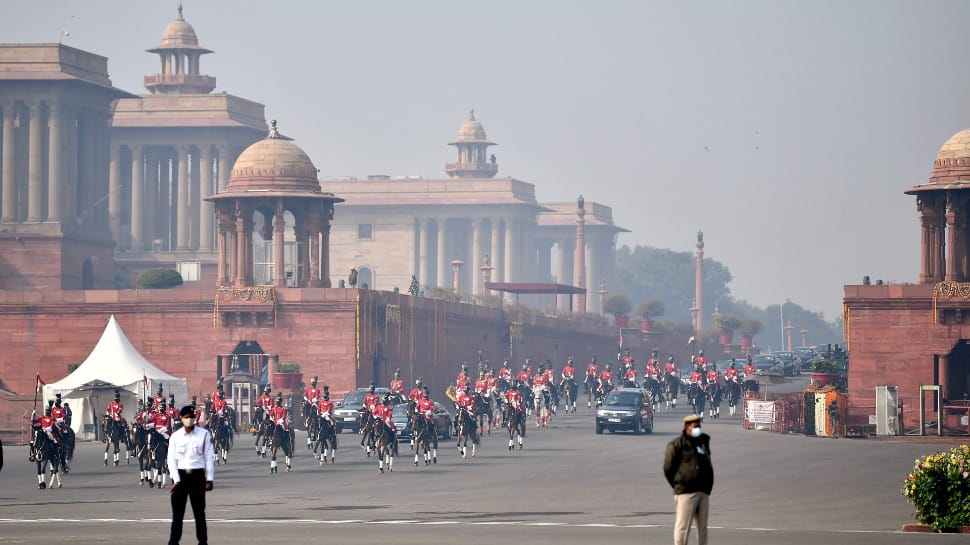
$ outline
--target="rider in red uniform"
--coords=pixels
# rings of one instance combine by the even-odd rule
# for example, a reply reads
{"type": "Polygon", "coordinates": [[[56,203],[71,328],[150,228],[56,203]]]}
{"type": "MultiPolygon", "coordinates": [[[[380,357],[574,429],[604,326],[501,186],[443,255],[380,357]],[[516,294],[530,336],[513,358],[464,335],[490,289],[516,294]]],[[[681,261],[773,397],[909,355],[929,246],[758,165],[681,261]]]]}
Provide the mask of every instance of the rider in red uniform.
{"type": "Polygon", "coordinates": [[[757,369],[750,360],[745,364],[744,371],[744,378],[747,379],[752,380],[757,373],[757,369]]]}
{"type": "Polygon", "coordinates": [[[217,381],[216,386],[211,394],[211,398],[215,398],[218,393],[220,396],[224,396],[223,385],[223,379],[221,376],[217,381]]]}
{"type": "MultiPolygon", "coordinates": [[[[274,401],[271,392],[271,388],[269,384],[265,385],[263,394],[256,399],[256,404],[262,411],[263,418],[265,418],[274,405],[274,401]]],[[[213,399],[217,396],[213,395],[213,399]]]]}
{"type": "Polygon", "coordinates": [[[159,384],[157,391],[153,398],[152,409],[157,411],[158,408],[163,404],[165,400],[163,392],[163,385],[159,384]]]}
{"type": "Polygon", "coordinates": [[[362,406],[367,412],[372,414],[375,407],[380,404],[380,398],[377,396],[375,387],[373,383],[371,383],[369,388],[369,392],[365,395],[362,401],[362,406]]]}
{"type": "Polygon", "coordinates": [[[408,395],[408,399],[417,401],[424,397],[425,393],[425,390],[422,386],[422,381],[419,377],[415,382],[415,386],[408,395]]]}
{"type": "MultiPolygon", "coordinates": [[[[472,421],[472,428],[474,431],[475,425],[475,416],[474,412],[475,404],[474,398],[466,392],[462,391],[455,401],[456,407],[457,408],[466,410],[472,421]]],[[[457,434],[458,419],[456,418],[455,424],[457,434]]]]}
{"type": "Polygon", "coordinates": [[[167,440],[172,430],[172,425],[171,420],[167,413],[165,401],[163,397],[158,408],[152,419],[153,430],[162,435],[167,440]]]}
{"type": "Polygon", "coordinates": [[[507,382],[511,382],[513,376],[512,371],[509,360],[505,359],[503,362],[502,366],[499,370],[498,374],[498,378],[507,382]]]}
{"type": "Polygon", "coordinates": [[[318,414],[332,423],[334,422],[333,415],[334,404],[329,400],[329,386],[324,385],[322,398],[318,400],[317,405],[318,414]]]}
{"type": "Polygon", "coordinates": [[[483,396],[486,396],[488,392],[488,380],[485,374],[484,370],[482,370],[478,379],[475,381],[474,390],[483,396]]]}
{"type": "Polygon", "coordinates": [[[561,372],[561,377],[563,382],[574,379],[575,375],[575,369],[573,365],[574,361],[573,358],[570,357],[561,372]]]}
{"type": "Polygon", "coordinates": [[[405,399],[404,392],[404,381],[400,377],[400,369],[395,369],[394,378],[390,381],[389,388],[390,392],[395,395],[401,400],[405,399]]]}
{"type": "Polygon", "coordinates": [[[210,427],[214,430],[218,428],[226,414],[228,406],[220,394],[216,393],[211,402],[211,408],[212,414],[210,417],[210,427]]]}
{"type": "Polygon", "coordinates": [[[375,406],[372,412],[374,418],[381,420],[387,428],[393,432],[396,432],[396,427],[392,420],[392,409],[390,405],[391,402],[389,394],[385,394],[383,400],[379,404],[375,406]]]}
{"type": "Polygon", "coordinates": [[[674,360],[673,356],[669,356],[667,361],[664,367],[664,373],[670,375],[675,375],[678,373],[678,369],[674,360]]]}
{"type": "Polygon", "coordinates": [[[699,371],[695,369],[691,374],[689,380],[690,383],[701,385],[704,383],[704,375],[699,371]]]}
{"type": "Polygon", "coordinates": [[[175,401],[174,394],[170,394],[168,403],[165,410],[166,415],[169,417],[170,424],[170,428],[174,431],[182,426],[179,410],[175,405],[175,401]]]}
{"type": "Polygon", "coordinates": [[[113,401],[109,403],[106,409],[106,416],[115,422],[125,425],[125,422],[122,413],[124,408],[122,403],[120,401],[120,392],[116,388],[113,401]]]}
{"type": "Polygon", "coordinates": [[[490,369],[486,374],[486,393],[490,394],[497,388],[498,384],[498,379],[494,375],[493,371],[490,369]]]}
{"type": "Polygon", "coordinates": [[[711,368],[707,371],[706,378],[708,383],[717,383],[719,379],[719,372],[717,371],[716,364],[713,364],[711,368]]]}
{"type": "Polygon", "coordinates": [[[280,392],[276,398],[274,407],[270,410],[269,415],[275,425],[281,426],[284,431],[289,432],[289,426],[287,419],[288,414],[286,408],[282,406],[283,400],[282,395],[280,392]]]}
{"type": "Polygon", "coordinates": [[[527,364],[523,364],[522,369],[516,376],[516,378],[520,383],[527,384],[530,382],[531,376],[530,372],[529,372],[527,364]]]}
{"type": "Polygon", "coordinates": [[[727,368],[724,373],[725,380],[737,382],[739,378],[739,374],[734,362],[733,358],[728,368],[727,368]]]}
{"type": "Polygon", "coordinates": [[[610,369],[610,365],[611,364],[607,363],[603,371],[599,373],[598,377],[599,385],[599,389],[604,392],[606,391],[607,385],[612,386],[613,374],[610,369]]]}
{"type": "Polygon", "coordinates": [[[633,384],[633,386],[637,388],[636,375],[635,369],[632,363],[627,364],[627,367],[624,373],[624,379],[629,383],[633,384]]]}
{"type": "Polygon", "coordinates": [[[32,426],[37,427],[47,435],[50,440],[57,444],[59,439],[59,436],[56,430],[57,424],[55,419],[52,415],[51,407],[49,406],[44,409],[44,415],[39,418],[35,418],[37,413],[32,413],[32,426]]]}
{"type": "Polygon", "coordinates": [[[321,393],[320,389],[317,388],[318,378],[319,377],[315,376],[310,380],[310,386],[305,389],[303,394],[304,396],[304,402],[311,406],[316,406],[319,400],[321,393]]]}
{"type": "Polygon", "coordinates": [[[694,363],[695,369],[700,369],[698,370],[705,371],[708,361],[704,354],[704,350],[700,350],[698,354],[694,359],[694,363]]]}

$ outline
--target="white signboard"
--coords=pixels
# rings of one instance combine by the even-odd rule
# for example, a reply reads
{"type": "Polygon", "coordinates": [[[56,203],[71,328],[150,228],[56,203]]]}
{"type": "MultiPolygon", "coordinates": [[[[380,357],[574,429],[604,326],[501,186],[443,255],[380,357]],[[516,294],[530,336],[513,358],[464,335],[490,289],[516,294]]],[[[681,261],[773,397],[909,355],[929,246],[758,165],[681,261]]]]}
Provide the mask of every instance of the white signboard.
{"type": "Polygon", "coordinates": [[[772,424],[775,420],[775,403],[771,401],[746,400],[745,411],[745,418],[750,422],[757,424],[772,424]]]}
{"type": "Polygon", "coordinates": [[[869,425],[877,425],[877,415],[871,414],[873,415],[868,415],[868,421],[869,425]]]}

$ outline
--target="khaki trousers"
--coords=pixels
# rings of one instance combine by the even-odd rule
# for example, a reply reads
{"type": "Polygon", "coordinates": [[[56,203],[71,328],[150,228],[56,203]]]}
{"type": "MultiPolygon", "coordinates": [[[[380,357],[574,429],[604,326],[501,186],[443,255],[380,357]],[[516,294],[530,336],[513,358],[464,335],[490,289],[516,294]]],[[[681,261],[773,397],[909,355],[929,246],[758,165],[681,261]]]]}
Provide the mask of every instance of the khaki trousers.
{"type": "Polygon", "coordinates": [[[698,545],[707,545],[707,531],[710,495],[702,492],[674,495],[675,505],[674,545],[687,545],[692,521],[696,524],[698,533],[698,545]]]}

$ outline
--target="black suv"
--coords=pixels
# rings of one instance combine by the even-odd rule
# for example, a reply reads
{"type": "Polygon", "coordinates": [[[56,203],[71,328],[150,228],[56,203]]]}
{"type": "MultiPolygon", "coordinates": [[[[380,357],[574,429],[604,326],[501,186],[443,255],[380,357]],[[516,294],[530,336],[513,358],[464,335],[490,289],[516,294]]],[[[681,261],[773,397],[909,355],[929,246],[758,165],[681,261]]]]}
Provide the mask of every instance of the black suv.
{"type": "Polygon", "coordinates": [[[634,434],[649,433],[653,431],[654,418],[650,394],[645,390],[637,388],[620,388],[612,391],[606,396],[601,407],[597,408],[595,425],[597,434],[602,434],[604,429],[608,429],[611,433],[620,430],[631,430],[634,434]]]}

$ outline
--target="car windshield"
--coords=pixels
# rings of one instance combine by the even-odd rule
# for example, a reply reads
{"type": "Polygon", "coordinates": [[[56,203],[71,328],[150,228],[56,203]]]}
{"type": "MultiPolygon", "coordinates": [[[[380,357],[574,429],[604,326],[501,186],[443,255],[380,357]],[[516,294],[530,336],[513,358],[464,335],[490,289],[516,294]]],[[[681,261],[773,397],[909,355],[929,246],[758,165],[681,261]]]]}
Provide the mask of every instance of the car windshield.
{"type": "Polygon", "coordinates": [[[795,352],[799,357],[803,358],[807,356],[807,357],[811,357],[814,355],[812,350],[810,349],[804,349],[802,350],[796,350],[795,352]]]}
{"type": "Polygon", "coordinates": [[[605,405],[614,406],[631,406],[636,404],[641,397],[639,394],[631,392],[622,392],[620,393],[612,393],[607,396],[605,400],[605,405]]]}
{"type": "Polygon", "coordinates": [[[363,402],[363,399],[367,392],[359,391],[350,391],[345,397],[342,402],[343,407],[357,408],[361,406],[363,402]]]}
{"type": "Polygon", "coordinates": [[[793,354],[789,352],[778,352],[773,355],[783,360],[789,360],[794,358],[793,354]]]}
{"type": "Polygon", "coordinates": [[[772,367],[778,364],[778,360],[771,356],[757,356],[752,359],[753,365],[757,368],[761,369],[768,368],[772,367]]]}
{"type": "Polygon", "coordinates": [[[392,411],[392,416],[407,416],[407,404],[398,404],[393,406],[392,411]]]}

